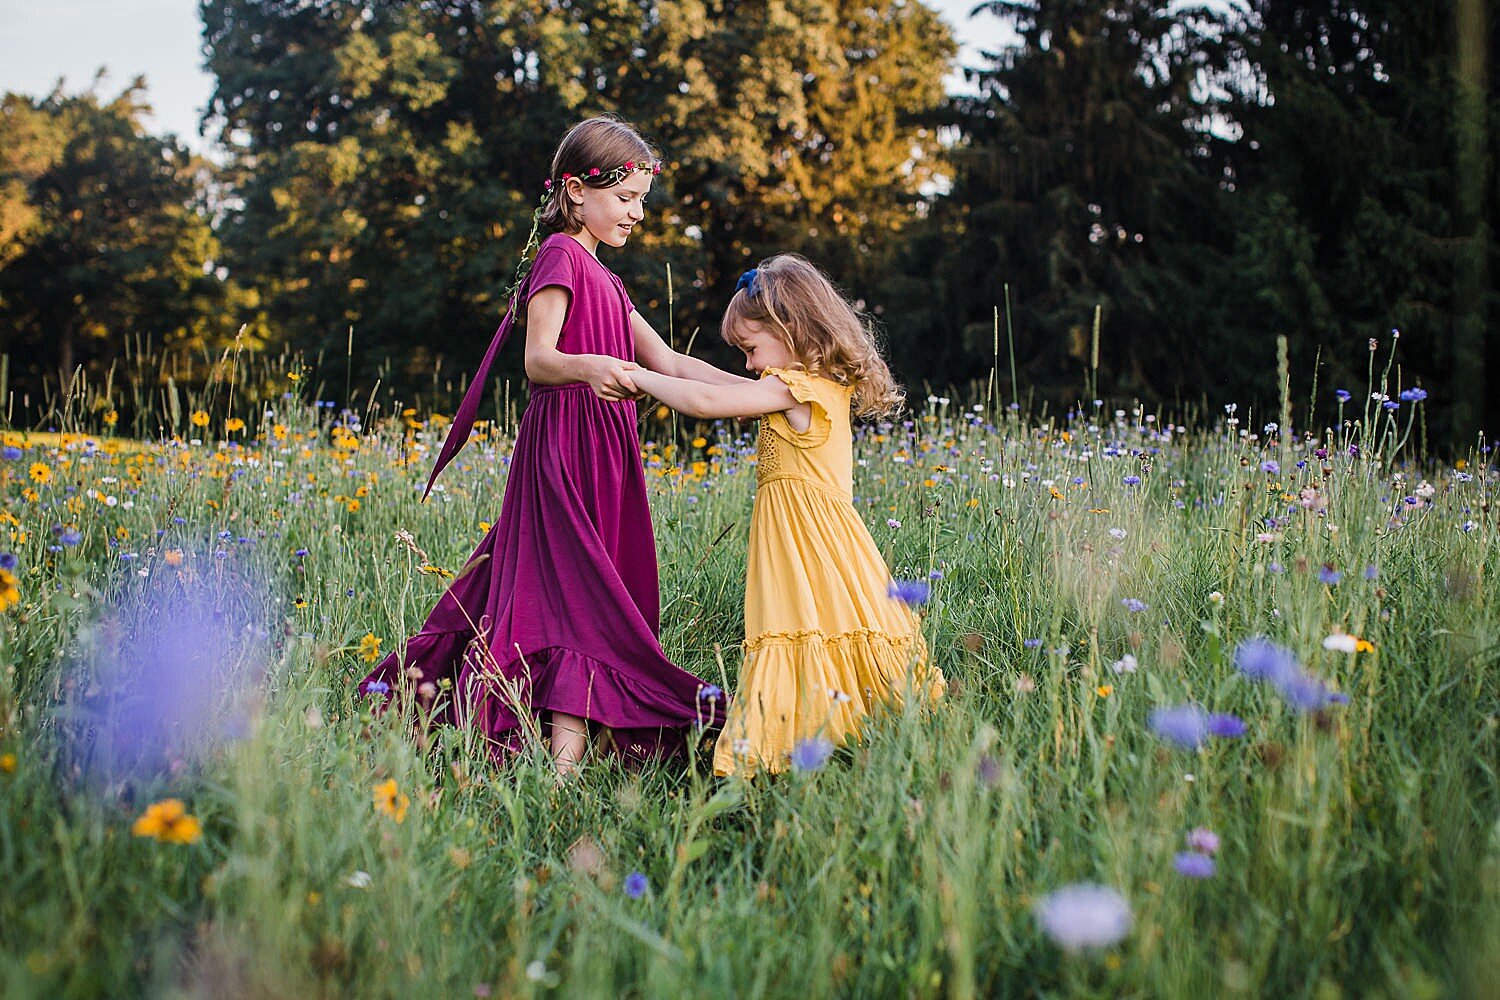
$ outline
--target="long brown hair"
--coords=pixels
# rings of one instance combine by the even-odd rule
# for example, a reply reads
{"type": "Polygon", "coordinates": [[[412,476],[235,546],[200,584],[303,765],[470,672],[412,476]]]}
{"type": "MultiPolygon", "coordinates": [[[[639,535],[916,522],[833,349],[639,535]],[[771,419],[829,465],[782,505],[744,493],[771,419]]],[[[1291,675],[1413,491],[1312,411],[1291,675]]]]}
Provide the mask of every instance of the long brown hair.
{"type": "Polygon", "coordinates": [[[582,220],[575,205],[565,195],[564,182],[567,177],[576,177],[589,187],[613,186],[634,170],[658,171],[659,158],[654,150],[629,124],[609,115],[585,120],[572,127],[562,139],[554,156],[547,184],[547,195],[541,208],[540,223],[553,231],[576,232],[582,227],[582,220]]]}
{"type": "Polygon", "coordinates": [[[873,326],[819,268],[797,254],[780,254],[767,259],[757,267],[747,287],[739,288],[729,302],[721,326],[721,335],[732,344],[741,325],[751,321],[777,334],[803,369],[854,388],[853,408],[856,414],[867,417],[884,416],[901,409],[905,395],[895,381],[881,353],[873,326]]]}

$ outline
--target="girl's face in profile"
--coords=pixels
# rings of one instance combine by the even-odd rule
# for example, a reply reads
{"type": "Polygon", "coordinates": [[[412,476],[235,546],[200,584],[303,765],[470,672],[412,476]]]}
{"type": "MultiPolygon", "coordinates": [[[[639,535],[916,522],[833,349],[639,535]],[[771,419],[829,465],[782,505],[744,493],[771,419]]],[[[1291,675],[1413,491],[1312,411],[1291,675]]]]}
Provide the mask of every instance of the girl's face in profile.
{"type": "Polygon", "coordinates": [[[600,243],[613,247],[621,247],[627,242],[635,226],[644,217],[645,199],[651,188],[652,176],[650,171],[633,171],[618,184],[604,188],[590,187],[575,179],[568,180],[568,195],[578,207],[584,227],[579,235],[586,236],[593,250],[600,243]]]}
{"type": "Polygon", "coordinates": [[[770,328],[759,322],[746,320],[737,325],[733,338],[726,338],[730,344],[745,354],[746,369],[758,376],[767,368],[786,368],[795,362],[789,348],[770,328]]]}

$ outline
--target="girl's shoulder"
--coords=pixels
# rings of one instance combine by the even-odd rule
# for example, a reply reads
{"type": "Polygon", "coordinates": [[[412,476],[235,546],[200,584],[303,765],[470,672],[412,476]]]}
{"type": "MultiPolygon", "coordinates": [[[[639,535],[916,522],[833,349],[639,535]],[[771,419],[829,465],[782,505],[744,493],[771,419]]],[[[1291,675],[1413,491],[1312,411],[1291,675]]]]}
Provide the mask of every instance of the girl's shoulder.
{"type": "Polygon", "coordinates": [[[775,376],[789,387],[798,401],[807,402],[802,393],[812,394],[820,398],[835,398],[852,395],[853,389],[823,374],[802,369],[790,368],[767,368],[763,374],[775,376]]]}

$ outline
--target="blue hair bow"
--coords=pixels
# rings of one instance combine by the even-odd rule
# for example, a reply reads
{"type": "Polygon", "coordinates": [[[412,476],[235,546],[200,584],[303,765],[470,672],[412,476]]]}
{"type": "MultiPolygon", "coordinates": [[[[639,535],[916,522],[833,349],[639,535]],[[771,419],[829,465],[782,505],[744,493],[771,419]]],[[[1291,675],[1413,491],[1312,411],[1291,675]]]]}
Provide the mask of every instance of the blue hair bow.
{"type": "Polygon", "coordinates": [[[757,291],[757,287],[756,283],[758,276],[758,269],[753,268],[743,273],[739,278],[736,285],[735,290],[737,292],[742,289],[747,290],[747,295],[752,297],[756,295],[757,291]]]}

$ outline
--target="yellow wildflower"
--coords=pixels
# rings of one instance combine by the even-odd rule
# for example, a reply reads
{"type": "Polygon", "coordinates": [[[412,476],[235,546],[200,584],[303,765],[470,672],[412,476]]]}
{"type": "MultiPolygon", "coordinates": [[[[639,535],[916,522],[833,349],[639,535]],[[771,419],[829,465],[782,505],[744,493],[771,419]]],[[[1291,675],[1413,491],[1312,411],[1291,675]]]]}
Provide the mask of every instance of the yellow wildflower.
{"type": "Polygon", "coordinates": [[[118,415],[117,411],[111,410],[104,414],[103,419],[104,424],[111,427],[115,426],[118,420],[118,415]]]}
{"type": "Polygon", "coordinates": [[[382,640],[371,632],[359,640],[359,654],[365,662],[373,663],[380,658],[380,647],[382,640]]]}
{"type": "Polygon", "coordinates": [[[17,760],[15,753],[6,753],[0,756],[0,773],[11,774],[16,770],[17,760]]]}
{"type": "Polygon", "coordinates": [[[227,433],[232,433],[244,430],[245,424],[241,418],[235,417],[231,417],[226,420],[225,425],[225,429],[227,433]]]}
{"type": "Polygon", "coordinates": [[[274,423],[271,429],[272,434],[275,439],[279,441],[286,439],[288,432],[287,427],[280,423],[274,423]]]}
{"type": "Polygon", "coordinates": [[[287,375],[288,380],[294,383],[300,381],[301,375],[297,372],[289,372],[287,375]]]}
{"type": "Polygon", "coordinates": [[[347,510],[352,513],[356,512],[360,509],[361,503],[359,499],[353,498],[346,498],[346,504],[347,510]]]}
{"type": "Polygon", "coordinates": [[[20,603],[20,594],[17,577],[8,569],[0,569],[0,612],[20,603]]]}
{"type": "Polygon", "coordinates": [[[1101,685],[1096,688],[1096,694],[1101,698],[1106,698],[1110,696],[1114,689],[1112,685],[1101,685]]]}
{"type": "Polygon", "coordinates": [[[52,477],[52,473],[49,467],[43,463],[39,462],[34,462],[29,469],[29,477],[34,482],[44,485],[50,481],[52,477]]]}
{"type": "Polygon", "coordinates": [[[707,444],[706,438],[700,436],[693,439],[691,443],[692,447],[700,449],[705,447],[707,444]]]}
{"type": "Polygon", "coordinates": [[[135,821],[131,831],[137,837],[152,837],[161,842],[184,844],[194,843],[201,839],[201,825],[197,819],[187,814],[181,800],[173,798],[160,801],[148,806],[144,814],[135,821]]]}
{"type": "Polygon", "coordinates": [[[389,779],[374,786],[373,795],[374,805],[378,812],[395,820],[398,824],[404,821],[410,802],[407,795],[399,793],[397,783],[394,779],[389,779]]]}

